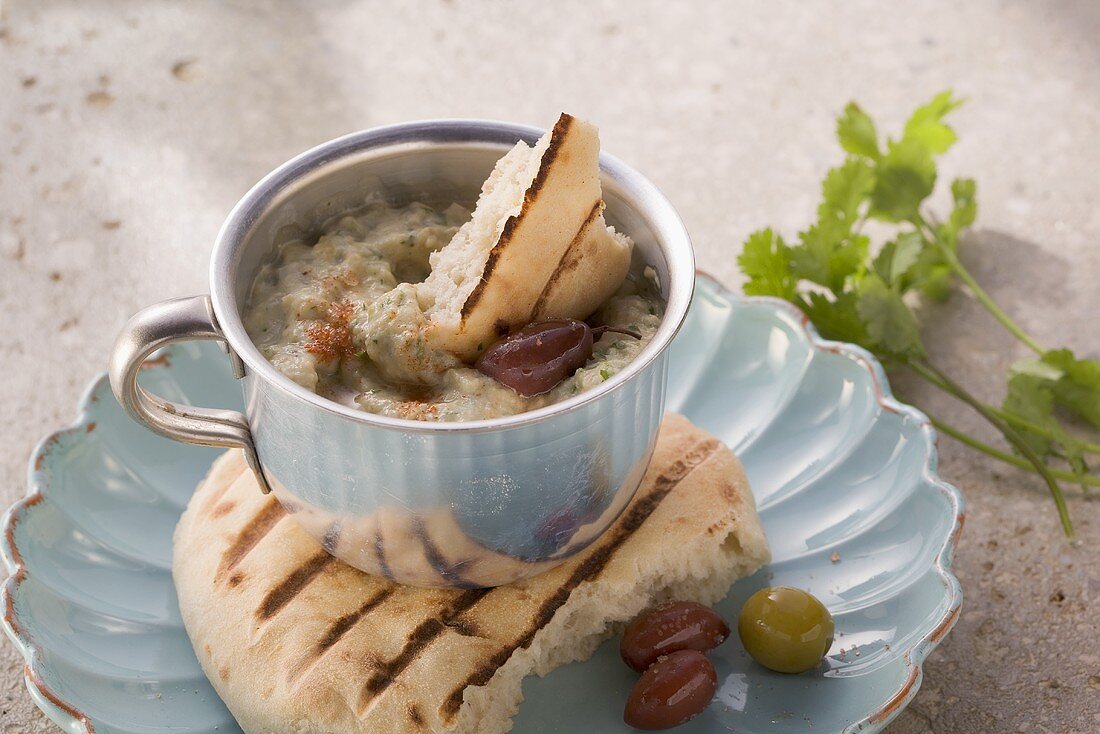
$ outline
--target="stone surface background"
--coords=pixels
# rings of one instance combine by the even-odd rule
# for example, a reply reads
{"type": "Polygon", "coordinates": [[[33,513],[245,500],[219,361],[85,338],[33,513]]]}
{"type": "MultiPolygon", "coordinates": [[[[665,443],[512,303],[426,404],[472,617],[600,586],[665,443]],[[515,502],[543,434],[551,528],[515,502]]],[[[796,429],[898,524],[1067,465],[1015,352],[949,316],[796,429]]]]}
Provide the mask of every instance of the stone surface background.
{"type": "MultiPolygon", "coordinates": [[[[981,208],[977,233],[965,244],[965,259],[992,293],[1045,342],[1097,355],[1100,264],[1100,4],[1092,2],[795,2],[456,2],[172,3],[0,0],[0,366],[0,506],[22,494],[26,459],[37,438],[69,421],[84,385],[103,369],[112,338],[128,314],[156,299],[206,291],[207,256],[219,224],[237,198],[265,172],[301,150],[343,133],[384,123],[443,116],[499,118],[546,126],[563,108],[600,124],[604,146],[649,174],[677,205],[694,237],[701,266],[735,286],[740,282],[734,259],[744,234],[765,223],[794,231],[811,217],[821,173],[839,158],[831,137],[833,115],[852,97],[890,126],[937,90],[952,86],[970,101],[954,118],[962,140],[943,167],[978,178],[981,208]]],[[[1081,543],[1072,547],[1060,537],[1051,504],[1032,476],[1004,468],[944,440],[942,474],[965,490],[970,510],[955,564],[967,595],[959,625],[927,663],[925,684],[911,707],[890,727],[890,734],[933,732],[1092,732],[1100,730],[1100,503],[1073,499],[1081,543]]],[[[1004,368],[1023,354],[974,303],[963,295],[929,313],[927,336],[938,359],[982,396],[999,402],[1004,368]]],[[[51,729],[24,693],[16,650],[0,645],[0,731],[13,734],[51,729]]],[[[974,415],[901,380],[901,396],[992,439],[974,415]]]]}

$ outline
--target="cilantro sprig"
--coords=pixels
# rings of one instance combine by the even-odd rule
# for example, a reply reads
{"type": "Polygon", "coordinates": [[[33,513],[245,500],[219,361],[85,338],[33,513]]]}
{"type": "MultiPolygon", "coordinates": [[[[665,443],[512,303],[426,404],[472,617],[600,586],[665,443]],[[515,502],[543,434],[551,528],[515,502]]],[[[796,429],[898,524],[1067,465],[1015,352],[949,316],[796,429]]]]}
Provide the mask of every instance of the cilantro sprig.
{"type": "Polygon", "coordinates": [[[958,258],[960,238],[977,217],[976,182],[962,177],[951,182],[952,209],[941,219],[926,209],[937,182],[936,159],[955,145],[957,134],[944,119],[962,102],[947,90],[913,112],[898,138],[881,138],[873,120],[855,103],[849,103],[837,120],[836,136],[847,157],[822,180],[822,199],[813,222],[791,241],[769,228],[756,231],[745,240],[738,262],[747,279],[745,293],[778,297],[797,305],[827,338],[857,343],[876,355],[889,371],[908,370],[972,408],[1002,435],[1011,453],[985,443],[934,416],[932,422],[941,432],[985,454],[1039,475],[1050,490],[1066,535],[1072,537],[1073,528],[1060,483],[1069,481],[1086,489],[1100,485],[1100,477],[1090,471],[1089,457],[1100,456],[1100,443],[1088,440],[1082,433],[1100,427],[1100,361],[1077,358],[1068,348],[1047,349],[1017,324],[981,286],[958,258]],[[948,299],[961,286],[1035,356],[1012,365],[1002,405],[985,404],[932,362],[921,338],[921,303],[948,299]],[[872,220],[885,235],[876,247],[863,229],[872,220]]]}

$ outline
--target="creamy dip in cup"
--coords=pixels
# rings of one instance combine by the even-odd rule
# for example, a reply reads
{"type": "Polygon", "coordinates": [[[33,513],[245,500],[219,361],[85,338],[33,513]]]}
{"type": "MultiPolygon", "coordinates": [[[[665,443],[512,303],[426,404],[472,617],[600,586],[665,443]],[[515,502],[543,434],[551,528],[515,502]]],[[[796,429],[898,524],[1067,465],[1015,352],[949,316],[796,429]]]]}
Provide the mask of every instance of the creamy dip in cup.
{"type": "Polygon", "coordinates": [[[586,363],[551,389],[535,395],[523,395],[459,359],[437,341],[417,288],[430,272],[429,257],[444,246],[469,217],[469,210],[454,203],[442,210],[417,202],[394,206],[381,200],[377,192],[372,192],[369,203],[323,224],[319,238],[297,239],[282,244],[256,274],[243,316],[248,336],[275,368],[302,386],[333,401],[378,414],[429,421],[464,421],[503,417],[561,402],[606,381],[642,352],[657,331],[664,308],[655,284],[642,271],[629,274],[618,290],[591,315],[590,322],[613,329],[600,334],[586,363]]]}
{"type": "Polygon", "coordinates": [[[243,449],[263,491],[271,491],[297,521],[336,556],[358,568],[409,584],[450,587],[477,587],[503,584],[546,569],[583,549],[606,529],[632,498],[647,466],[663,411],[669,344],[686,316],[694,284],[694,260],[688,235],[671,205],[649,181],[617,159],[601,153],[601,178],[608,222],[634,239],[635,272],[651,267],[665,310],[658,326],[640,352],[604,381],[555,403],[513,415],[479,420],[427,422],[371,413],[322,397],[275,369],[249,337],[242,316],[253,280],[275,249],[292,240],[316,239],[321,224],[362,204],[369,193],[381,191],[389,205],[400,206],[416,201],[438,208],[457,202],[471,207],[493,163],[519,139],[533,143],[543,131],[499,122],[442,120],[403,124],[356,133],[324,144],[293,159],[264,178],[234,208],[218,236],[211,261],[211,295],[165,301],[139,312],[125,327],[111,355],[110,376],[115,395],[133,417],[166,436],[193,443],[243,449]],[[215,339],[224,342],[245,395],[246,414],[174,404],[151,394],[136,384],[142,361],[162,345],[186,339],[215,339]]]}

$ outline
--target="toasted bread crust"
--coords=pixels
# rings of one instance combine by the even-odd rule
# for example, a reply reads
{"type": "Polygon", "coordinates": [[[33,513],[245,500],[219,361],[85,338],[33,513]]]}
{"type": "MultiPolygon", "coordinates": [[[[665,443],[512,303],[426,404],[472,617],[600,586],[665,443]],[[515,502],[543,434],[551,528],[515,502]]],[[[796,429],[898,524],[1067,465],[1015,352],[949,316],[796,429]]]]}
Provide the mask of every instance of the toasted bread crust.
{"type": "Polygon", "coordinates": [[[496,163],[485,184],[472,219],[458,231],[449,244],[432,257],[432,272],[417,292],[431,311],[433,337],[441,346],[469,362],[486,347],[515,328],[546,318],[586,318],[619,289],[629,270],[632,241],[607,227],[602,215],[598,131],[590,124],[563,113],[550,131],[531,148],[521,141],[496,163]]]}
{"type": "Polygon", "coordinates": [[[531,210],[543,188],[552,166],[559,154],[566,136],[575,121],[575,117],[563,112],[553,127],[549,144],[543,154],[538,171],[531,184],[525,192],[521,212],[508,218],[496,243],[490,252],[482,273],[481,279],[467,298],[462,307],[461,314],[464,321],[478,304],[500,258],[513,239],[516,229],[521,218],[531,210]]]}
{"type": "Polygon", "coordinates": [[[594,126],[563,113],[551,131],[535,146],[540,152],[536,167],[530,159],[525,169],[531,177],[524,188],[510,188],[508,175],[516,175],[511,168],[524,153],[512,151],[497,163],[506,163],[505,169],[495,169],[471,222],[477,225],[462,229],[433,262],[433,272],[421,287],[426,301],[432,304],[433,335],[441,346],[468,361],[503,334],[530,321],[536,301],[594,206],[600,201],[598,132],[594,126]],[[499,225],[499,231],[489,226],[493,211],[509,196],[515,196],[515,204],[499,225]],[[462,270],[471,266],[476,269],[476,276],[462,270]],[[436,265],[444,262],[448,264],[437,274],[436,265]],[[477,217],[480,211],[488,212],[482,220],[477,217]]]}
{"type": "Polygon", "coordinates": [[[607,226],[602,213],[604,208],[601,200],[593,209],[560,261],[558,266],[541,293],[532,312],[532,321],[559,318],[586,319],[620,288],[629,271],[633,244],[630,239],[616,233],[607,226]]]}
{"type": "Polygon", "coordinates": [[[602,219],[601,215],[604,209],[604,203],[602,199],[594,204],[584,222],[560,260],[558,266],[547,282],[533,309],[533,314],[538,314],[545,309],[546,302],[551,293],[559,287],[562,281],[579,268],[583,259],[576,256],[583,241],[597,221],[602,219]]]}

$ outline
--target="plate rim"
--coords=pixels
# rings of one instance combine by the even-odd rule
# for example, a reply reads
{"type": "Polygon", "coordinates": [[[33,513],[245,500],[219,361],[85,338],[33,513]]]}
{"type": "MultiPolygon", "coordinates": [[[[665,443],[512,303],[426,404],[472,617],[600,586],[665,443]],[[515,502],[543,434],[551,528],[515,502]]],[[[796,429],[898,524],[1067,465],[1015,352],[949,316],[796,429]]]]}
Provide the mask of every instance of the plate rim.
{"type": "MultiPolygon", "coordinates": [[[[697,278],[706,282],[725,298],[742,303],[765,303],[784,314],[800,327],[812,349],[841,355],[851,359],[869,373],[876,402],[882,409],[911,418],[918,424],[925,447],[921,476],[944,496],[954,517],[953,525],[931,565],[944,585],[949,605],[927,633],[902,655],[907,673],[901,687],[879,708],[846,727],[841,734],[881,730],[900,713],[916,694],[923,680],[923,662],[954,626],[959,617],[963,595],[960,583],[952,568],[953,559],[965,520],[965,504],[960,489],[938,476],[937,434],[928,416],[918,409],[896,399],[890,388],[884,368],[872,354],[858,345],[822,338],[806,314],[789,302],[769,296],[746,296],[730,289],[716,277],[702,270],[696,270],[697,278]]],[[[30,573],[15,540],[15,529],[26,513],[45,499],[45,461],[49,450],[66,436],[90,432],[96,427],[91,415],[100,387],[109,379],[104,371],[90,381],[79,402],[78,416],[70,425],[49,434],[37,443],[29,458],[26,493],[6,510],[0,520],[0,555],[9,573],[0,588],[3,628],[24,658],[24,683],[36,705],[56,724],[73,733],[95,734],[94,725],[86,714],[47,685],[40,672],[41,648],[20,621],[14,605],[14,592],[30,573]]],[[[167,359],[151,366],[168,366],[167,359]]]]}
{"type": "Polygon", "coordinates": [[[44,473],[47,455],[53,446],[61,442],[65,436],[91,432],[96,427],[91,418],[92,407],[98,402],[97,392],[108,380],[107,372],[102,372],[90,381],[79,400],[77,418],[67,426],[48,434],[37,443],[27,463],[27,492],[6,510],[0,522],[0,555],[9,573],[0,589],[0,605],[4,630],[24,657],[24,684],[35,703],[51,721],[69,731],[95,734],[94,726],[86,714],[47,685],[40,672],[41,647],[20,621],[14,605],[14,594],[19,585],[29,577],[29,570],[15,540],[15,531],[18,524],[31,509],[45,500],[44,489],[46,485],[44,473]]]}
{"type": "Polygon", "coordinates": [[[903,653],[902,658],[908,671],[900,689],[876,710],[844,728],[841,734],[881,730],[897,716],[915,696],[923,680],[923,663],[956,624],[960,615],[963,596],[961,585],[953,569],[953,560],[965,521],[965,501],[961,492],[955,485],[943,479],[938,472],[938,434],[927,415],[918,408],[900,401],[894,396],[882,363],[867,350],[853,343],[823,338],[808,316],[795,305],[782,299],[769,296],[747,296],[733,291],[716,277],[701,269],[696,269],[697,278],[706,281],[726,298],[744,303],[768,303],[790,316],[803,332],[812,348],[848,357],[869,372],[877,405],[885,410],[908,417],[917,422],[926,447],[921,476],[944,496],[954,517],[953,524],[931,565],[944,585],[949,605],[930,630],[903,653]]]}

